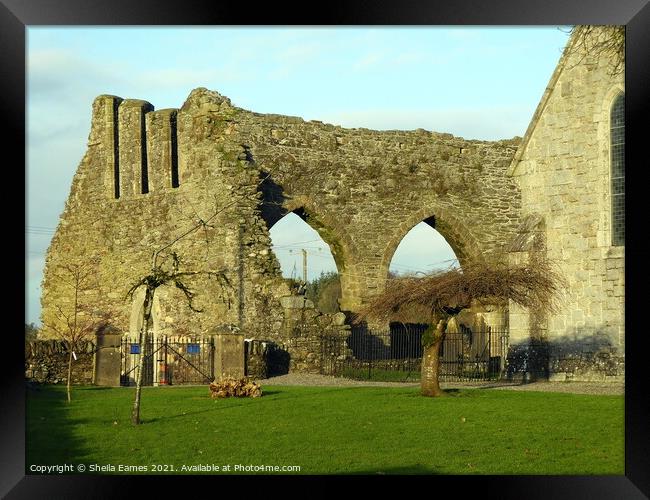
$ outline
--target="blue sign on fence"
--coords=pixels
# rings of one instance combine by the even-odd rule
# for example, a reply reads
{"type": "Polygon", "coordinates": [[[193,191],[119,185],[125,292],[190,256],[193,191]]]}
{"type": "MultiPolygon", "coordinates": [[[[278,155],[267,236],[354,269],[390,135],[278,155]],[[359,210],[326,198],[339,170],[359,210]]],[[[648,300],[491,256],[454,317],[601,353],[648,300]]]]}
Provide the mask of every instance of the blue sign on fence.
{"type": "Polygon", "coordinates": [[[133,354],[140,354],[140,348],[139,344],[135,343],[132,343],[130,346],[130,353],[133,354]]]}
{"type": "Polygon", "coordinates": [[[187,353],[190,354],[196,354],[200,353],[200,345],[198,344],[188,344],[187,347],[187,353]]]}

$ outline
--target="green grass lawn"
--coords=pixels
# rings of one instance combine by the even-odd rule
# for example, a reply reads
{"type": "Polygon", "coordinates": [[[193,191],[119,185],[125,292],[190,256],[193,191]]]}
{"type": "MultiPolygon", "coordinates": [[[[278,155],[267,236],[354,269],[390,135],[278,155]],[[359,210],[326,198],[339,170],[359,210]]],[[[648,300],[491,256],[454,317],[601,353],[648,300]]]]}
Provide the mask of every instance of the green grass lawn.
{"type": "Polygon", "coordinates": [[[132,427],[129,418],[134,388],[75,387],[72,404],[65,403],[65,387],[47,386],[27,391],[27,474],[30,464],[85,464],[89,471],[90,464],[164,465],[180,474],[183,465],[215,464],[221,466],[250,465],[299,465],[303,474],[596,474],[624,474],[624,397],[475,389],[450,391],[447,398],[426,398],[419,395],[419,387],[390,388],[376,387],[295,387],[263,386],[263,398],[210,400],[208,387],[143,387],[142,408],[143,425],[132,427]]]}

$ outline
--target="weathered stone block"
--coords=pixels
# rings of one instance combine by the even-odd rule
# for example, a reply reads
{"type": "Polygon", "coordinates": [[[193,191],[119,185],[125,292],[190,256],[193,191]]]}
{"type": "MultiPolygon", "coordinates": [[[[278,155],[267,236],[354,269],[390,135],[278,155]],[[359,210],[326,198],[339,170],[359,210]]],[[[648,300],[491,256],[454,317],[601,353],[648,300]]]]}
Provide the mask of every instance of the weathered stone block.
{"type": "Polygon", "coordinates": [[[293,295],[280,298],[280,303],[284,309],[301,309],[306,307],[306,300],[304,296],[300,295],[293,295]]]}

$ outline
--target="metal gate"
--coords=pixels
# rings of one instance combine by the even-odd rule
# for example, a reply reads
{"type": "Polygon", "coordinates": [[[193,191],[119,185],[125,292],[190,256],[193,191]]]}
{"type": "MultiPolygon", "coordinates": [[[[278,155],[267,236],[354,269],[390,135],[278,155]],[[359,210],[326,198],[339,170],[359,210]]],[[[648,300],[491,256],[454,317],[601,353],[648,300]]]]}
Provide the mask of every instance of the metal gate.
{"type": "Polygon", "coordinates": [[[141,356],[144,356],[143,365],[143,385],[170,385],[193,384],[206,384],[214,381],[214,343],[213,338],[157,335],[148,334],[145,345],[140,345],[133,336],[126,336],[122,338],[121,351],[122,364],[120,381],[122,386],[130,386],[136,384],[137,377],[141,356]]]}
{"type": "MultiPolygon", "coordinates": [[[[392,324],[390,331],[380,332],[372,331],[362,327],[353,327],[347,338],[323,336],[319,338],[321,355],[321,373],[356,379],[390,381],[419,381],[423,351],[421,338],[428,325],[410,324],[392,324]]],[[[440,366],[439,377],[441,381],[486,380],[495,380],[500,378],[505,370],[505,361],[508,345],[508,333],[506,329],[496,330],[488,327],[486,330],[477,332],[465,329],[457,333],[447,333],[440,351],[440,366]]]]}

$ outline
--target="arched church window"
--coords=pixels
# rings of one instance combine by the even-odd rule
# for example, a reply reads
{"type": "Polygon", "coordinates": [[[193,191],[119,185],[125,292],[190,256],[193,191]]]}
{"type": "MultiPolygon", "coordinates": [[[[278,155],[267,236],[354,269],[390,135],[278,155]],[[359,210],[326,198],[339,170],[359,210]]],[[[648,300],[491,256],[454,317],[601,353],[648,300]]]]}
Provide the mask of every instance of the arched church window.
{"type": "Polygon", "coordinates": [[[620,94],[615,100],[611,109],[610,120],[611,172],[611,184],[612,246],[623,246],[625,238],[625,135],[625,101],[624,94],[620,94]]]}

